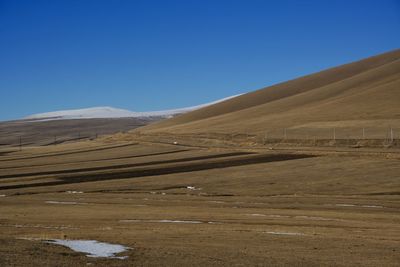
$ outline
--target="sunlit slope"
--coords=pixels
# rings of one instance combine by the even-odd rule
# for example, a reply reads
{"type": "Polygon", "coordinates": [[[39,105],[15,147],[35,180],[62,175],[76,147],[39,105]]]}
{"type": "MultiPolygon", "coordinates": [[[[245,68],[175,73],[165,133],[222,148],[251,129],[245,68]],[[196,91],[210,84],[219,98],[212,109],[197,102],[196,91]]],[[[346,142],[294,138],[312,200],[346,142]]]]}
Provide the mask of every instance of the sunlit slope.
{"type": "Polygon", "coordinates": [[[297,128],[308,127],[312,128],[327,127],[359,127],[386,126],[400,127],[400,49],[387,53],[313,74],[246,94],[227,101],[168,120],[144,127],[140,131],[152,131],[186,133],[211,132],[223,132],[227,133],[238,132],[256,133],[281,128],[297,128]]]}

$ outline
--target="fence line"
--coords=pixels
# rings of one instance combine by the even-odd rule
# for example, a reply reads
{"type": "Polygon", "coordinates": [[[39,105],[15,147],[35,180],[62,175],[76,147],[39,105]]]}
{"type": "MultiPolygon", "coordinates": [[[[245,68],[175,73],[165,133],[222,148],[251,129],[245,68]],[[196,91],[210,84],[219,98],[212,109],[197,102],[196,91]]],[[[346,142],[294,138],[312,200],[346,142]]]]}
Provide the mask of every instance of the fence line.
{"type": "MultiPolygon", "coordinates": [[[[250,143],[264,144],[283,143],[301,143],[313,145],[355,145],[359,144],[364,145],[380,145],[385,146],[389,145],[400,146],[400,128],[390,127],[334,127],[329,128],[299,128],[295,129],[287,128],[272,128],[252,134],[250,129],[243,132],[226,133],[216,132],[206,132],[194,134],[176,134],[175,136],[189,137],[192,139],[198,138],[210,140],[222,140],[234,143],[236,142],[241,143],[245,142],[250,143]]],[[[36,136],[31,138],[29,135],[16,137],[14,144],[9,144],[17,147],[21,150],[30,143],[36,143],[41,140],[47,145],[56,145],[64,142],[89,139],[90,140],[97,139],[99,135],[96,131],[91,134],[76,132],[75,134],[58,135],[50,134],[43,134],[42,138],[36,136]]],[[[170,135],[175,135],[170,133],[164,136],[160,134],[159,138],[171,139],[170,135]]]]}

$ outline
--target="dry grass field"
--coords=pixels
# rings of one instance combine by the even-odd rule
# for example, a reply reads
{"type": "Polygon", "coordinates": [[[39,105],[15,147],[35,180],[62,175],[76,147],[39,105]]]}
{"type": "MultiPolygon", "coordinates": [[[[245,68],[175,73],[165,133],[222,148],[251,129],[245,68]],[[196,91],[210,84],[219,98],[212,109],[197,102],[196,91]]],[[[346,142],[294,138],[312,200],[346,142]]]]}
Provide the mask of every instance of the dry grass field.
{"type": "Polygon", "coordinates": [[[130,132],[83,141],[42,146],[0,147],[0,266],[375,266],[399,266],[400,260],[400,82],[400,50],[388,53],[307,76],[245,95],[164,121],[136,129],[130,132]],[[95,258],[46,241],[55,239],[70,240],[96,240],[125,246],[131,248],[119,255],[127,258],[95,258]]]}
{"type": "Polygon", "coordinates": [[[198,146],[194,143],[185,145],[160,144],[138,138],[129,142],[111,142],[107,139],[54,146],[25,148],[21,152],[3,149],[0,158],[0,266],[7,266],[188,266],[398,266],[400,241],[400,155],[396,149],[376,149],[360,150],[348,148],[328,149],[270,149],[263,147],[198,146]],[[128,246],[130,250],[123,253],[127,259],[111,259],[91,258],[61,246],[45,243],[45,240],[62,238],[96,240],[128,246]]]}

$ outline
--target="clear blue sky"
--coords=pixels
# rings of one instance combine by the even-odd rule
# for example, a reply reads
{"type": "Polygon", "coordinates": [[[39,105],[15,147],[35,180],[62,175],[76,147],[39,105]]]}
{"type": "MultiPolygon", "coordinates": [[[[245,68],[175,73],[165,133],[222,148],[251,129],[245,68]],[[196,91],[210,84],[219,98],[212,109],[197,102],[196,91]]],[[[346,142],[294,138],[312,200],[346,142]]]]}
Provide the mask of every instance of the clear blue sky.
{"type": "Polygon", "coordinates": [[[138,111],[155,110],[195,105],[236,94],[250,91],[330,67],[394,49],[400,48],[400,1],[368,0],[305,1],[229,0],[136,1],[98,0],[54,0],[44,1],[0,0],[0,120],[14,119],[34,113],[66,109],[100,106],[111,106],[138,111]]]}

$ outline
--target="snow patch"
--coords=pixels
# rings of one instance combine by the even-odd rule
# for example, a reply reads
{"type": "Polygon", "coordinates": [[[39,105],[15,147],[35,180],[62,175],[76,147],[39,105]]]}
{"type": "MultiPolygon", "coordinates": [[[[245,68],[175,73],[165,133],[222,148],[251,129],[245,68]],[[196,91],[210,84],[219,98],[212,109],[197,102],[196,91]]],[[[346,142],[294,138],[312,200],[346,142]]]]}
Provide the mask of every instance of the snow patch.
{"type": "Polygon", "coordinates": [[[285,235],[298,236],[302,236],[306,234],[294,232],[278,232],[270,231],[268,232],[264,232],[268,234],[279,235],[285,235]]]}
{"type": "Polygon", "coordinates": [[[371,208],[384,208],[384,206],[378,205],[363,205],[347,204],[336,204],[336,206],[343,207],[356,207],[371,208]]]}
{"type": "Polygon", "coordinates": [[[31,228],[48,229],[64,230],[67,229],[80,229],[75,227],[70,226],[66,226],[62,225],[61,226],[43,225],[39,224],[35,225],[23,224],[0,224],[0,226],[5,227],[23,228],[31,228]]]}
{"type": "Polygon", "coordinates": [[[104,118],[150,118],[154,117],[169,118],[174,116],[180,114],[186,113],[192,111],[215,104],[239,96],[240,94],[225,98],[212,102],[200,105],[190,107],[175,109],[161,111],[139,112],[134,112],[129,110],[110,107],[97,107],[81,109],[65,110],[36,114],[25,117],[24,120],[41,121],[61,120],[74,119],[81,119],[104,118]]]}
{"type": "Polygon", "coordinates": [[[73,250],[73,251],[86,253],[86,257],[92,257],[96,258],[101,257],[108,258],[125,259],[129,256],[116,256],[116,254],[122,253],[129,249],[129,248],[122,245],[116,244],[112,244],[103,242],[99,242],[95,240],[70,240],[55,239],[51,240],[47,240],[46,242],[52,244],[61,245],[69,248],[73,250]]]}
{"type": "Polygon", "coordinates": [[[263,214],[247,214],[245,215],[252,216],[257,216],[264,217],[268,215],[263,214]]]}
{"type": "Polygon", "coordinates": [[[181,223],[194,224],[198,224],[202,223],[201,221],[197,221],[183,220],[159,220],[156,222],[165,223],[181,223]]]}
{"type": "Polygon", "coordinates": [[[70,201],[45,201],[45,203],[49,204],[53,204],[68,205],[84,205],[89,203],[82,203],[70,201]]]}
{"type": "Polygon", "coordinates": [[[286,215],[268,215],[268,217],[275,218],[290,218],[290,216],[286,215]]]}
{"type": "Polygon", "coordinates": [[[371,208],[385,208],[383,206],[377,205],[363,205],[360,207],[371,208]]]}
{"type": "MultiPolygon", "coordinates": [[[[133,219],[131,220],[121,220],[118,222],[126,223],[137,222],[141,222],[158,223],[175,223],[192,224],[198,224],[205,223],[200,221],[186,220],[169,220],[165,219],[161,220],[141,220],[133,219]]],[[[212,222],[207,222],[210,223],[212,222]]]]}
{"type": "Polygon", "coordinates": [[[294,218],[301,219],[317,220],[324,221],[335,221],[336,219],[327,218],[323,217],[309,216],[294,216],[294,218]]]}
{"type": "Polygon", "coordinates": [[[203,188],[197,188],[193,186],[187,186],[186,188],[190,190],[200,190],[203,188]]]}
{"type": "Polygon", "coordinates": [[[303,219],[312,220],[329,221],[333,221],[337,219],[326,218],[324,217],[308,216],[303,215],[297,216],[279,215],[274,215],[258,214],[246,214],[244,215],[251,216],[265,217],[274,218],[288,218],[303,219]]]}
{"type": "Polygon", "coordinates": [[[71,194],[81,194],[85,192],[80,191],[66,191],[66,193],[71,194]]]}

